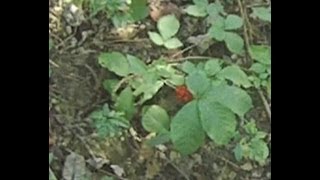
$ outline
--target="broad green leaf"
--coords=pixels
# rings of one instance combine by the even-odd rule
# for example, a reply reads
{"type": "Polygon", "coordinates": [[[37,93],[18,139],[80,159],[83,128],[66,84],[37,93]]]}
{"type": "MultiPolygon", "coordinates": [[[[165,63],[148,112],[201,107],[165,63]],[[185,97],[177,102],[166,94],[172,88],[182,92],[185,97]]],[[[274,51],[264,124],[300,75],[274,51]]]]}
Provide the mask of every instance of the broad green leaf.
{"type": "Polygon", "coordinates": [[[250,149],[249,158],[258,162],[262,165],[264,164],[269,154],[269,150],[267,145],[263,140],[254,138],[254,139],[251,140],[249,146],[250,149]]]}
{"type": "Polygon", "coordinates": [[[188,88],[194,96],[199,97],[207,90],[210,84],[210,80],[205,73],[206,72],[200,71],[195,71],[186,77],[186,84],[188,88]]]}
{"type": "Polygon", "coordinates": [[[211,59],[209,60],[205,63],[205,65],[204,70],[208,76],[212,76],[219,72],[221,69],[221,62],[220,64],[219,59],[211,59]]]}
{"type": "Polygon", "coordinates": [[[235,134],[236,126],[236,121],[234,113],[229,109],[218,103],[213,101],[210,101],[210,99],[202,99],[199,101],[199,105],[200,117],[202,126],[206,133],[213,141],[219,145],[226,145],[235,134]]]}
{"type": "Polygon", "coordinates": [[[129,64],[125,56],[122,54],[118,52],[112,52],[110,53],[102,53],[99,57],[98,59],[99,63],[102,67],[107,68],[111,71],[120,76],[125,76],[129,74],[129,64]]]}
{"type": "Polygon", "coordinates": [[[156,136],[148,140],[147,140],[146,144],[150,146],[155,146],[166,143],[170,141],[170,133],[168,132],[169,133],[165,133],[159,134],[156,136]]]}
{"type": "Polygon", "coordinates": [[[218,26],[213,25],[209,28],[208,32],[209,36],[217,40],[218,41],[223,41],[225,38],[226,33],[223,28],[224,27],[220,27],[218,26]]]}
{"type": "Polygon", "coordinates": [[[223,79],[227,79],[231,81],[235,84],[239,86],[241,85],[242,86],[245,88],[247,88],[251,87],[251,84],[246,74],[241,70],[239,66],[235,65],[230,65],[232,66],[228,66],[220,71],[217,75],[217,77],[223,79]]]}
{"type": "Polygon", "coordinates": [[[241,27],[242,27],[243,23],[243,19],[240,17],[236,15],[231,14],[229,15],[228,15],[225,21],[225,30],[232,30],[237,29],[241,27]]]}
{"type": "Polygon", "coordinates": [[[268,69],[267,68],[264,64],[259,63],[256,63],[252,64],[252,65],[249,70],[250,70],[254,72],[259,74],[264,72],[268,69]]]}
{"type": "Polygon", "coordinates": [[[183,46],[183,45],[179,39],[175,38],[171,38],[171,39],[166,40],[164,44],[164,46],[168,49],[175,49],[183,46]]]}
{"type": "Polygon", "coordinates": [[[263,64],[270,65],[271,63],[271,50],[269,46],[257,45],[251,45],[249,49],[250,56],[255,60],[263,64]]]}
{"type": "Polygon", "coordinates": [[[130,9],[131,15],[134,20],[137,21],[141,20],[147,17],[148,15],[148,11],[147,0],[131,0],[130,9]]]}
{"type": "Polygon", "coordinates": [[[264,80],[265,78],[266,80],[269,75],[268,73],[261,73],[260,75],[259,73],[259,78],[264,80]]]}
{"type": "Polygon", "coordinates": [[[204,144],[205,137],[205,133],[201,126],[199,116],[197,105],[197,101],[192,101],[187,104],[175,115],[173,119],[170,128],[171,126],[170,136],[174,146],[181,154],[186,155],[190,154],[196,151],[200,146],[204,144]]]}
{"type": "Polygon", "coordinates": [[[170,124],[169,116],[165,110],[161,107],[157,105],[152,105],[146,110],[142,117],[142,124],[145,130],[149,131],[150,132],[161,133],[168,132],[170,124]]]}
{"type": "Polygon", "coordinates": [[[164,42],[162,38],[158,33],[154,32],[148,32],[149,37],[155,44],[160,46],[164,44],[164,42]]]}
{"type": "Polygon", "coordinates": [[[244,42],[242,38],[242,37],[235,33],[231,32],[225,32],[225,37],[224,39],[229,50],[233,53],[238,54],[242,54],[243,52],[244,42]]]}
{"type": "Polygon", "coordinates": [[[115,105],[115,109],[118,111],[123,112],[125,113],[125,117],[129,120],[131,120],[135,112],[134,101],[133,93],[130,87],[127,87],[122,91],[116,101],[115,105]]]}
{"type": "Polygon", "coordinates": [[[185,12],[189,15],[197,17],[205,17],[207,14],[206,9],[200,7],[196,5],[189,5],[185,10],[185,12]]]}
{"type": "Polygon", "coordinates": [[[147,67],[144,62],[143,62],[138,58],[134,56],[128,54],[127,57],[127,58],[129,65],[130,73],[141,75],[142,74],[147,73],[147,67]]]}
{"type": "Polygon", "coordinates": [[[232,110],[235,113],[241,117],[243,117],[246,112],[253,107],[251,98],[247,93],[247,92],[237,87],[223,84],[216,86],[212,86],[210,90],[204,95],[203,99],[208,99],[211,101],[216,101],[232,110]]]}
{"type": "Polygon", "coordinates": [[[182,65],[181,69],[186,73],[190,74],[194,72],[195,70],[196,72],[196,68],[194,64],[188,61],[185,61],[182,65]]]}
{"type": "Polygon", "coordinates": [[[237,144],[234,150],[233,150],[235,157],[237,161],[241,161],[243,157],[243,152],[241,144],[237,144]]]}
{"type": "Polygon", "coordinates": [[[178,31],[180,27],[180,23],[179,22],[175,16],[176,15],[167,15],[160,18],[157,24],[157,27],[164,41],[168,40],[170,38],[175,35],[178,31]]]}
{"type": "Polygon", "coordinates": [[[251,16],[256,17],[257,17],[262,20],[269,22],[271,22],[271,8],[269,7],[270,8],[260,7],[256,7],[252,8],[253,12],[252,12],[251,16]]]}

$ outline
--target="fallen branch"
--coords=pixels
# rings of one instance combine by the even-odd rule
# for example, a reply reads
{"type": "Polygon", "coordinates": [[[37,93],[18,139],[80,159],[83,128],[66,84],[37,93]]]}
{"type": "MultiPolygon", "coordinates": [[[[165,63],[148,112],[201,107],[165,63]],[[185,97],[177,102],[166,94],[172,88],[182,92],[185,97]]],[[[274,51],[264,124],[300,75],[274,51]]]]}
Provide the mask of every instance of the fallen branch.
{"type": "Polygon", "coordinates": [[[271,110],[269,105],[268,102],[260,89],[256,90],[258,91],[259,95],[262,100],[266,111],[269,119],[271,123],[271,110]]]}

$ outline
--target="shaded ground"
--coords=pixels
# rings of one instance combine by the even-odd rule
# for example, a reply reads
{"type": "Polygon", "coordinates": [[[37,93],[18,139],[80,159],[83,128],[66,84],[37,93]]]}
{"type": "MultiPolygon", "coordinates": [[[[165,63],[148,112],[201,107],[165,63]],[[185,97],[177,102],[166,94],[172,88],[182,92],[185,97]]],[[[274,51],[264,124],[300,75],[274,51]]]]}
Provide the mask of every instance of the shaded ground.
{"type": "MultiPolygon", "coordinates": [[[[147,62],[173,53],[156,46],[148,39],[147,31],[155,29],[155,23],[148,18],[140,25],[134,26],[135,37],[128,39],[120,38],[121,34],[115,33],[111,22],[103,16],[99,16],[95,19],[85,19],[76,26],[71,26],[66,17],[68,12],[65,4],[57,0],[49,0],[50,6],[50,21],[49,26],[51,38],[56,46],[51,50],[49,59],[52,72],[49,85],[49,137],[49,152],[53,153],[55,157],[52,163],[52,168],[58,179],[62,179],[62,170],[65,165],[66,156],[73,152],[79,154],[85,158],[90,178],[100,180],[103,175],[108,175],[116,179],[120,179],[112,165],[116,165],[124,169],[123,179],[138,180],[148,179],[171,180],[187,179],[208,180],[239,179],[258,180],[270,179],[271,172],[270,161],[263,167],[259,166],[252,162],[245,162],[237,163],[232,152],[232,146],[221,149],[209,142],[196,153],[187,157],[182,157],[177,153],[171,150],[169,145],[165,148],[156,149],[148,147],[141,142],[147,134],[141,127],[138,117],[129,131],[123,133],[121,138],[110,138],[104,141],[98,140],[87,115],[104,103],[110,101],[110,97],[102,87],[103,80],[113,75],[98,66],[97,58],[101,52],[118,51],[133,54],[147,62]],[[252,166],[247,172],[241,165],[248,163],[252,166]]],[[[188,36],[204,34],[206,29],[200,19],[182,16],[181,22],[182,26],[178,36],[187,46],[191,44],[187,42],[188,36]]],[[[259,128],[266,132],[270,133],[270,124],[262,102],[256,91],[252,90],[250,94],[253,98],[255,107],[248,115],[257,119],[259,128]]],[[[163,89],[153,100],[167,109],[172,116],[181,106],[175,101],[174,92],[168,89],[163,89]]],[[[209,50],[200,55],[207,56],[222,57],[231,55],[222,44],[213,44],[209,50]]],[[[256,41],[266,41],[268,37],[268,27],[253,24],[257,34],[256,41]]],[[[185,56],[201,54],[197,48],[193,48],[183,54],[185,56]]],[[[179,7],[190,1],[175,1],[179,7]]],[[[233,8],[236,4],[231,3],[229,8],[234,11],[238,8],[233,8]]]]}

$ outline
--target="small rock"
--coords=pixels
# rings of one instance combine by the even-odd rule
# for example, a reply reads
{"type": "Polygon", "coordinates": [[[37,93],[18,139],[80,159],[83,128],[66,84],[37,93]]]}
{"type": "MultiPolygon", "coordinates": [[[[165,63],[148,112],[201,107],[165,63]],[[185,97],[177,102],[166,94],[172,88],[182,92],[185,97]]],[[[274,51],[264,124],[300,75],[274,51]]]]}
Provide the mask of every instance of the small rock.
{"type": "Polygon", "coordinates": [[[249,162],[247,163],[246,163],[240,166],[243,170],[248,171],[252,170],[253,168],[251,163],[249,162]]]}

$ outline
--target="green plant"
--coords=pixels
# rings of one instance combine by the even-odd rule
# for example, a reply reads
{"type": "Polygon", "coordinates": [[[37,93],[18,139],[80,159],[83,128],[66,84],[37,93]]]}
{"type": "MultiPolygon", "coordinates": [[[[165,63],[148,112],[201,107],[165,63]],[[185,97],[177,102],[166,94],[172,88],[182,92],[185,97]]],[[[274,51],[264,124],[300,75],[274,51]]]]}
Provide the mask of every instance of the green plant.
{"type": "Polygon", "coordinates": [[[160,19],[157,23],[157,28],[159,32],[160,33],[152,32],[148,32],[149,38],[156,44],[160,46],[164,46],[168,49],[175,49],[179,47],[183,46],[183,45],[179,39],[172,36],[175,36],[179,30],[180,26],[180,24],[176,17],[173,15],[168,15],[160,18],[160,19]]]}
{"type": "Polygon", "coordinates": [[[224,8],[220,2],[221,1],[215,1],[217,2],[208,4],[208,0],[193,0],[194,5],[190,5],[185,9],[186,13],[192,16],[199,17],[207,17],[207,22],[212,25],[208,30],[208,35],[212,38],[218,41],[224,41],[228,49],[233,53],[239,54],[243,54],[244,42],[241,36],[231,30],[237,30],[243,26],[243,19],[237,15],[231,14],[227,14],[224,10],[224,8]]]}
{"type": "Polygon", "coordinates": [[[97,13],[101,12],[106,13],[109,19],[110,17],[115,27],[122,27],[127,25],[127,24],[135,22],[140,20],[146,17],[148,13],[147,5],[147,0],[130,0],[132,1],[124,0],[90,0],[90,3],[89,3],[91,11],[91,16],[95,16],[97,13]]]}
{"type": "Polygon", "coordinates": [[[271,50],[269,46],[259,45],[251,45],[249,49],[249,53],[251,57],[251,58],[256,61],[251,65],[250,69],[253,73],[249,78],[249,80],[253,82],[254,86],[257,88],[266,87],[268,94],[269,98],[271,98],[271,50]]]}
{"type": "Polygon", "coordinates": [[[50,166],[51,163],[53,159],[53,154],[51,153],[49,153],[49,180],[57,180],[57,179],[50,166]]]}
{"type": "Polygon", "coordinates": [[[257,162],[261,165],[264,165],[267,158],[269,154],[269,150],[267,144],[263,139],[267,136],[267,133],[258,130],[254,121],[255,120],[251,120],[251,121],[244,125],[243,127],[245,131],[246,135],[246,136],[242,137],[240,141],[236,146],[234,150],[234,154],[237,160],[240,161],[244,158],[253,160],[257,162]]]}
{"type": "MultiPolygon", "coordinates": [[[[172,118],[167,114],[166,110],[158,105],[144,106],[142,109],[142,125],[146,131],[157,134],[147,142],[150,146],[164,143],[171,141],[176,149],[183,155],[187,155],[196,151],[199,147],[204,145],[206,135],[218,145],[227,145],[237,134],[237,119],[244,119],[245,114],[253,107],[251,98],[244,89],[253,87],[246,73],[238,65],[226,65],[222,59],[212,58],[200,63],[196,64],[186,61],[180,65],[168,63],[162,59],[155,61],[151,64],[147,65],[138,58],[127,54],[126,56],[117,52],[110,53],[104,53],[99,56],[99,61],[100,65],[122,78],[121,80],[112,79],[104,82],[106,89],[112,94],[115,105],[117,111],[123,112],[127,119],[131,118],[135,111],[133,110],[135,106],[140,105],[154,96],[162,86],[166,85],[175,88],[175,86],[186,85],[187,89],[191,92],[193,99],[182,107],[172,118]],[[124,88],[118,97],[116,94],[120,87],[124,88]],[[132,102],[139,102],[135,104],[132,102]]],[[[262,142],[253,139],[248,146],[260,146],[262,142]]],[[[250,151],[252,155],[248,158],[259,160],[260,155],[256,155],[254,151],[250,151]]]]}
{"type": "Polygon", "coordinates": [[[107,137],[111,137],[120,134],[123,129],[129,128],[129,121],[126,117],[126,113],[120,111],[110,110],[108,104],[105,104],[103,107],[91,113],[90,118],[91,118],[98,133],[99,137],[103,138],[107,137]]]}
{"type": "Polygon", "coordinates": [[[183,75],[174,68],[172,64],[167,64],[164,60],[160,59],[149,65],[147,65],[137,57],[127,54],[126,56],[120,53],[116,52],[109,53],[104,53],[99,56],[99,62],[102,67],[106,68],[110,71],[123,78],[119,82],[114,79],[105,82],[105,88],[114,95],[121,85],[126,83],[133,91],[132,93],[134,98],[138,100],[138,104],[142,104],[146,101],[152,98],[164,84],[173,85],[180,85],[184,83],[184,79],[183,75]],[[118,82],[118,84],[115,83],[118,82]]]}

